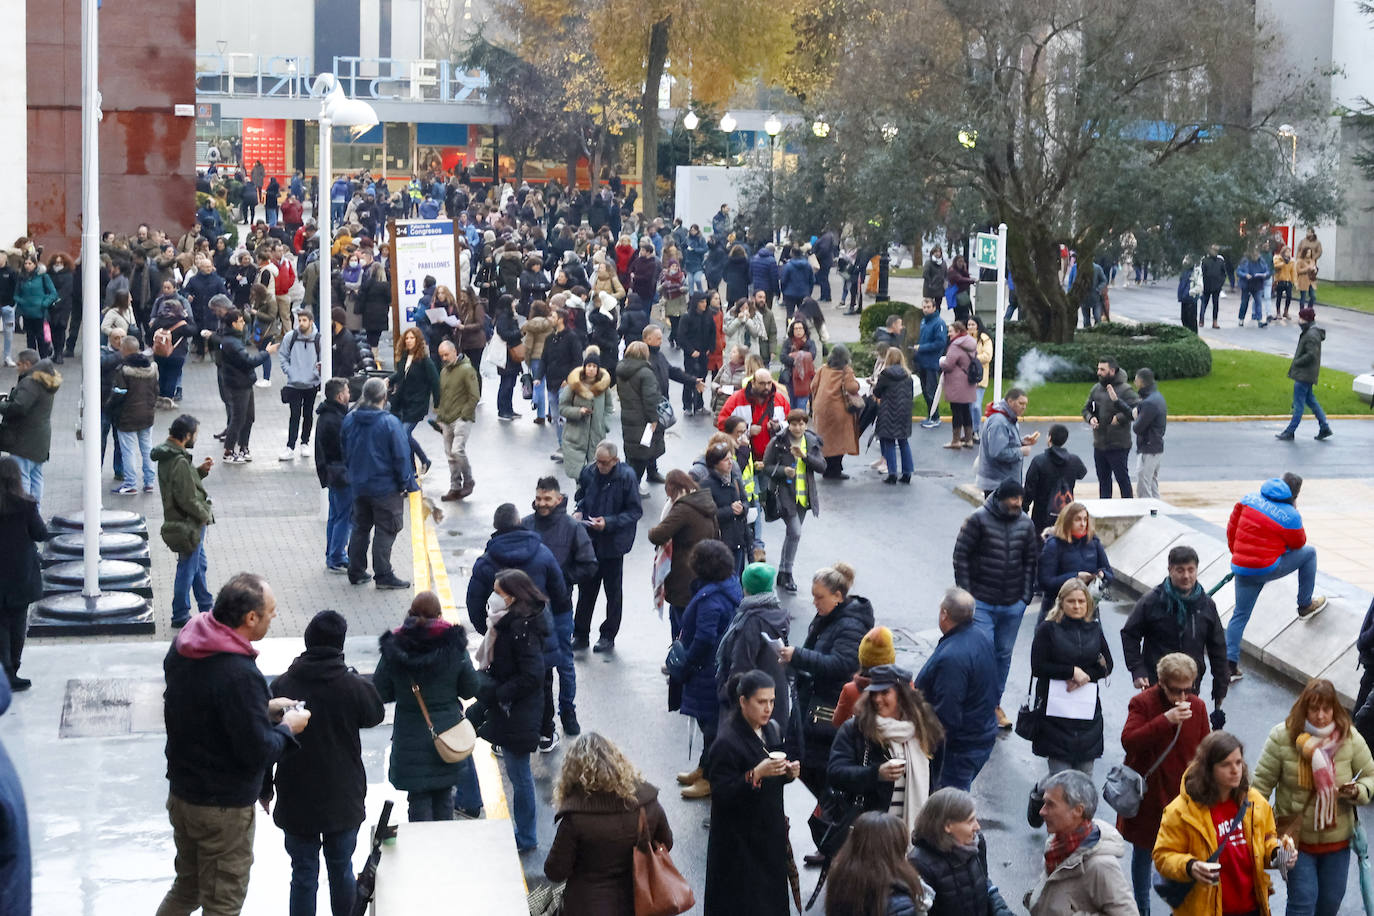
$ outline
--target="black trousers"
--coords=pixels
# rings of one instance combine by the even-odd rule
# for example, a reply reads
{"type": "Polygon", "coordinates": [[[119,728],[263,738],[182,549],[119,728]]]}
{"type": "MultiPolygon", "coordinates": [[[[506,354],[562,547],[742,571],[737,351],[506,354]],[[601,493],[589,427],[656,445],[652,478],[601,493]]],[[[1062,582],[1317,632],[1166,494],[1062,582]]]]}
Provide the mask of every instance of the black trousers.
{"type": "Polygon", "coordinates": [[[1204,290],[1198,305],[1198,322],[1199,326],[1205,324],[1207,304],[1210,299],[1212,306],[1212,320],[1215,324],[1218,318],[1220,289],[1209,291],[1204,290]]]}
{"type": "Polygon", "coordinates": [[[1190,296],[1180,301],[1180,315],[1183,326],[1196,333],[1198,331],[1197,308],[1197,301],[1190,296]]]}
{"type": "Polygon", "coordinates": [[[1118,448],[1114,449],[1094,449],[1095,468],[1099,483],[1099,498],[1108,499],[1112,498],[1112,475],[1116,478],[1120,491],[1121,498],[1133,498],[1133,492],[1128,467],[1130,448],[1118,448]]]}
{"type": "Polygon", "coordinates": [[[587,580],[579,584],[578,595],[574,619],[574,638],[589,639],[591,624],[599,591],[604,588],[606,595],[606,618],[600,628],[600,636],[614,641],[621,626],[623,593],[623,557],[610,558],[599,558],[597,572],[587,580]]]}
{"type": "Polygon", "coordinates": [[[17,676],[28,627],[28,603],[17,604],[6,598],[0,600],[0,665],[8,677],[12,679],[17,676]]]}
{"type": "Polygon", "coordinates": [[[299,442],[303,445],[310,444],[315,401],[317,389],[313,388],[307,389],[286,387],[283,396],[289,408],[287,447],[294,448],[297,442],[297,436],[299,431],[299,442]]]}
{"type": "Polygon", "coordinates": [[[375,497],[363,495],[355,496],[353,508],[353,530],[348,547],[350,580],[358,580],[365,574],[369,539],[372,543],[372,570],[377,579],[386,579],[394,576],[391,560],[391,549],[402,527],[404,498],[401,493],[375,497]]]}
{"type": "Polygon", "coordinates": [[[242,389],[225,387],[223,391],[228,409],[229,417],[224,441],[226,452],[231,452],[239,448],[247,450],[255,417],[254,392],[252,387],[242,389]]]}
{"type": "MultiPolygon", "coordinates": [[[[684,371],[698,379],[704,380],[708,373],[708,364],[709,354],[703,351],[699,357],[692,357],[688,352],[683,355],[684,371]]],[[[703,395],[691,385],[683,385],[682,402],[684,410],[691,409],[703,409],[703,395]]]]}
{"type": "Polygon", "coordinates": [[[940,381],[940,370],[936,368],[929,368],[918,367],[918,375],[922,391],[922,395],[927,405],[927,417],[939,418],[937,403],[934,399],[940,381]]]}

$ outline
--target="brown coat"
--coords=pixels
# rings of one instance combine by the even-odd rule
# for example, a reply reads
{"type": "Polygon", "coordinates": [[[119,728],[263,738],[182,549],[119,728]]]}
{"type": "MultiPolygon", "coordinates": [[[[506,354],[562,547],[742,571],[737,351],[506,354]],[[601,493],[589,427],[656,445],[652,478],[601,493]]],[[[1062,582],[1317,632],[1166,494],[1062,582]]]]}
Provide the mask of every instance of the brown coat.
{"type": "Polygon", "coordinates": [[[691,584],[694,577],[690,566],[691,551],[700,541],[719,537],[719,527],[716,517],[716,508],[710,490],[703,488],[681,496],[674,501],[666,516],[648,532],[649,541],[657,547],[671,540],[673,549],[669,572],[665,584],[665,593],[669,604],[684,608],[692,598],[691,584]]]}
{"type": "Polygon", "coordinates": [[[643,810],[652,842],[672,848],[673,837],[663,809],[657,799],[658,789],[642,782],[637,789],[637,805],[629,808],[622,799],[609,793],[579,794],[563,799],[555,818],[557,826],[556,835],[544,865],[545,875],[552,881],[566,881],[562,916],[635,916],[633,851],[638,833],[639,811],[643,810]]]}
{"type": "Polygon", "coordinates": [[[972,337],[966,334],[952,339],[946,353],[941,359],[941,368],[943,375],[944,395],[950,404],[958,404],[973,403],[977,398],[976,386],[969,382],[967,374],[970,363],[977,358],[977,345],[972,337]]]}
{"type": "Polygon", "coordinates": [[[841,371],[826,365],[820,368],[814,377],[811,388],[811,406],[815,430],[822,441],[822,454],[827,457],[858,454],[858,436],[854,416],[848,412],[846,394],[858,394],[859,384],[851,366],[847,366],[841,371]]]}

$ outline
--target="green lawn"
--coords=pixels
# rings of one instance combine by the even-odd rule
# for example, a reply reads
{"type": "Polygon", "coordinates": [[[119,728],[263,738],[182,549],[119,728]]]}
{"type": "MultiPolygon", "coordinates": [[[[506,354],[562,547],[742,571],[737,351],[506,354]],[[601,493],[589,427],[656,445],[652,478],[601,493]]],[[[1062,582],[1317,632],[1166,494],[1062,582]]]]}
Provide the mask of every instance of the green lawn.
{"type": "Polygon", "coordinates": [[[891,277],[904,278],[922,278],[922,267],[912,267],[910,268],[905,268],[891,269],[889,274],[891,277]]]}
{"type": "MultiPolygon", "coordinates": [[[[1292,383],[1287,377],[1289,358],[1249,351],[1213,349],[1213,371],[1206,377],[1161,382],[1159,387],[1166,400],[1170,415],[1215,415],[1238,416],[1288,413],[1291,409],[1292,383]]],[[[1030,390],[1028,416],[1075,415],[1080,413],[1091,386],[1085,382],[1046,384],[1030,390]]],[[[1355,396],[1351,389],[1353,378],[1351,374],[1323,368],[1316,393],[1325,411],[1332,414],[1366,414],[1371,410],[1355,396]]]]}
{"type": "Polygon", "coordinates": [[[1317,293],[1319,303],[1343,307],[1370,313],[1374,313],[1374,283],[1337,283],[1323,281],[1318,284],[1317,293]]]}

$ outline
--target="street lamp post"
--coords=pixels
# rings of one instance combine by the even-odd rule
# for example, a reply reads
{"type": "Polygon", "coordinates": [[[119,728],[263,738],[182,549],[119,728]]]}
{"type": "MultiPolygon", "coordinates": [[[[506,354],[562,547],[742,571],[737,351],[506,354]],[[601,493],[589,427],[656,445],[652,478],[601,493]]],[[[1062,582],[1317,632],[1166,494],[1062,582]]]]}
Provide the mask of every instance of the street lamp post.
{"type": "Polygon", "coordinates": [[[765,121],[764,128],[769,140],[769,149],[770,153],[768,179],[768,220],[771,240],[777,243],[777,230],[774,218],[774,146],[776,138],[782,127],[781,122],[774,113],[765,121]]]}
{"type": "MultiPolygon", "coordinates": [[[[890,253],[891,243],[890,239],[885,239],[879,257],[879,264],[878,285],[875,297],[875,302],[885,302],[890,301],[890,253]]],[[[884,141],[890,144],[896,137],[899,130],[897,126],[889,122],[884,122],[880,128],[880,133],[884,141]]]]}
{"type": "Polygon", "coordinates": [[[689,109],[683,119],[683,126],[688,132],[689,151],[688,156],[688,166],[692,165],[692,151],[693,133],[701,121],[694,111],[689,109]]]}
{"type": "Polygon", "coordinates": [[[319,242],[319,318],[321,379],[327,381],[332,375],[332,261],[330,254],[332,243],[332,214],[329,203],[332,180],[332,130],[335,125],[349,127],[356,136],[379,122],[376,112],[367,102],[346,98],[333,73],[321,73],[315,81],[310,94],[321,99],[319,122],[319,170],[320,198],[325,204],[316,216],[319,242]]]}
{"type": "Polygon", "coordinates": [[[1294,177],[1296,174],[1297,135],[1294,127],[1290,124],[1285,123],[1280,125],[1276,132],[1278,136],[1289,140],[1291,144],[1290,166],[1294,177]]]}
{"type": "Polygon", "coordinates": [[[727,168],[729,167],[730,151],[730,136],[734,131],[737,125],[736,119],[727,111],[719,121],[719,127],[726,135],[726,150],[727,168]]]}

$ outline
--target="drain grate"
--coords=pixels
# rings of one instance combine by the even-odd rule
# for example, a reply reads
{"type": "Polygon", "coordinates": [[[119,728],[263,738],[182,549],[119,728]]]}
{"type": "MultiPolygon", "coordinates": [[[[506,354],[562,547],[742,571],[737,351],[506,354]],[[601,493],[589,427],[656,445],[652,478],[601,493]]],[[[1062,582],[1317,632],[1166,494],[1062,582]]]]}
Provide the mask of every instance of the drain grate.
{"type": "Polygon", "coordinates": [[[159,679],[119,678],[68,679],[59,730],[59,738],[96,738],[160,732],[164,730],[163,705],[164,681],[159,679]]]}

